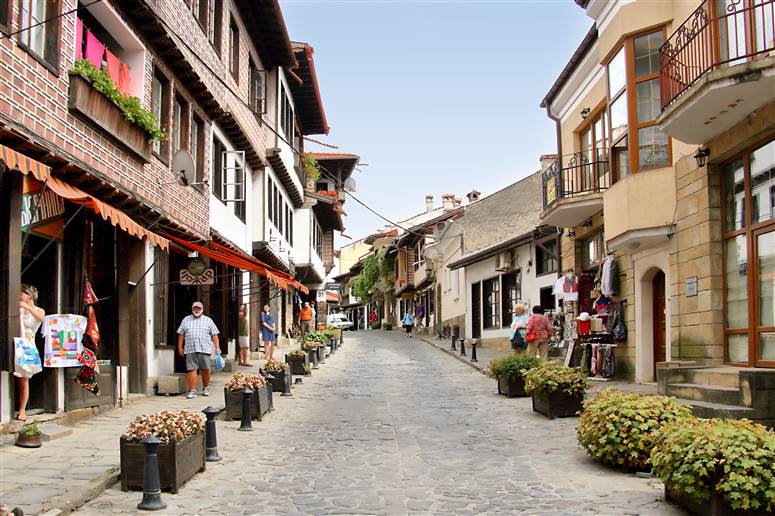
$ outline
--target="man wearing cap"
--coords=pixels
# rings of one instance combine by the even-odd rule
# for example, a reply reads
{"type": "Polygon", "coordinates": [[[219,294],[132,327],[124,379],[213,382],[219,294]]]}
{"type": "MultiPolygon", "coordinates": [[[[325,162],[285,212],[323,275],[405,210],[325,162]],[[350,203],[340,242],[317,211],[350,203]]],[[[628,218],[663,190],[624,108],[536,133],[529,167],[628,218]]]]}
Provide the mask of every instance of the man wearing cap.
{"type": "Polygon", "coordinates": [[[201,302],[197,301],[192,304],[192,315],[185,316],[178,329],[178,353],[186,360],[188,391],[187,398],[191,399],[197,397],[196,386],[196,379],[198,370],[202,376],[203,390],[203,396],[209,396],[209,386],[211,363],[211,354],[214,347],[217,354],[221,353],[219,346],[218,329],[212,319],[203,314],[203,306],[201,302]]]}

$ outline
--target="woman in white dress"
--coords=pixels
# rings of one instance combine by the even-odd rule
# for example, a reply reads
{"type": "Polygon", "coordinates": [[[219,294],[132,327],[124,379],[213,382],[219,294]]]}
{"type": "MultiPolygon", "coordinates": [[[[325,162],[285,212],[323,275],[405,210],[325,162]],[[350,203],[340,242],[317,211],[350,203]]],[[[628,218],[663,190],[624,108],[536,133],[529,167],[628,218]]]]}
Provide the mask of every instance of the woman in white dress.
{"type": "MultiPolygon", "coordinates": [[[[22,323],[23,338],[34,345],[35,341],[35,335],[39,329],[45,317],[45,311],[41,308],[37,307],[38,291],[34,286],[24,284],[21,286],[20,303],[20,315],[22,323]]],[[[19,395],[19,407],[17,419],[23,421],[27,421],[26,411],[26,407],[29,397],[29,378],[33,375],[29,375],[15,371],[14,376],[17,376],[17,384],[19,395]]]]}

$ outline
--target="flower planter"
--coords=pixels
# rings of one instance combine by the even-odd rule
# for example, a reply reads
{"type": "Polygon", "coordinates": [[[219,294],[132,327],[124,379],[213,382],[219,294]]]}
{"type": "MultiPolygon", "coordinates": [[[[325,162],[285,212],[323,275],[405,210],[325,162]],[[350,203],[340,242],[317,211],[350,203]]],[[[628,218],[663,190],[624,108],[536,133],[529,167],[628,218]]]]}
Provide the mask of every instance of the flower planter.
{"type": "Polygon", "coordinates": [[[672,489],[665,485],[665,499],[680,506],[693,514],[702,515],[708,515],[713,514],[719,516],[754,516],[764,514],[770,514],[763,511],[756,511],[734,510],[724,503],[720,495],[716,507],[716,512],[713,511],[713,499],[702,502],[697,502],[679,492],[672,489]]]}
{"type": "Polygon", "coordinates": [[[504,395],[511,398],[516,397],[522,397],[527,396],[525,389],[524,379],[520,378],[515,381],[507,382],[509,381],[504,381],[499,378],[497,380],[499,394],[504,395]]]}
{"type": "Polygon", "coordinates": [[[15,445],[20,447],[27,448],[38,448],[42,446],[40,434],[32,435],[26,435],[20,432],[17,436],[15,443],[15,445]]]}
{"type": "Polygon", "coordinates": [[[106,132],[117,143],[143,163],[150,162],[152,147],[144,130],[128,121],[119,107],[101,92],[95,89],[90,82],[81,75],[75,72],[69,72],[70,83],[69,88],[68,109],[86,122],[94,125],[106,132]]]}
{"type": "Polygon", "coordinates": [[[552,419],[556,417],[568,417],[577,416],[582,409],[583,394],[579,393],[569,394],[561,390],[557,390],[549,394],[543,391],[532,392],[532,400],[533,410],[542,414],[552,419]]]}
{"type": "Polygon", "coordinates": [[[286,382],[289,386],[292,384],[292,374],[287,367],[283,372],[271,373],[270,374],[275,377],[269,383],[272,385],[273,393],[280,393],[284,392],[286,386],[286,382]]]}
{"type": "MultiPolygon", "coordinates": [[[[268,386],[255,391],[250,395],[251,403],[251,414],[252,418],[261,421],[264,414],[269,411],[269,399],[268,386]]],[[[242,409],[242,394],[241,390],[233,391],[229,391],[224,388],[226,420],[236,420],[241,419],[242,409]]]]}
{"type": "MultiPolygon", "coordinates": [[[[159,446],[157,451],[159,467],[160,486],[162,490],[176,494],[180,487],[198,472],[205,470],[205,432],[201,431],[194,434],[179,442],[166,443],[159,446]]],[[[143,490],[145,446],[141,443],[129,441],[123,435],[120,439],[121,491],[136,490],[143,490]]]]}
{"type": "Polygon", "coordinates": [[[310,363],[310,355],[307,351],[303,357],[297,356],[286,355],[286,361],[290,366],[290,371],[292,375],[299,375],[303,376],[308,374],[306,370],[305,370],[310,363]]]}

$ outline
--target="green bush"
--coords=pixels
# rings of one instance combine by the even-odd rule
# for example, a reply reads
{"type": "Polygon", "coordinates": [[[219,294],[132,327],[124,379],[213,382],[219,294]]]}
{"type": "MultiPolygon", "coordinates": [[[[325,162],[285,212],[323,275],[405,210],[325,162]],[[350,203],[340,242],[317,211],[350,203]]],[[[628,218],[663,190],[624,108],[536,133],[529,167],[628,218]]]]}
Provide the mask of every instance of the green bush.
{"type": "Polygon", "coordinates": [[[589,386],[589,380],[587,374],[579,368],[569,368],[555,361],[544,361],[537,367],[531,369],[524,373],[525,383],[525,389],[526,393],[539,392],[551,393],[560,390],[568,394],[585,394],[589,386]]]}
{"type": "Polygon", "coordinates": [[[392,324],[388,323],[383,323],[382,325],[382,329],[386,331],[391,331],[392,329],[392,324]]]}
{"type": "Polygon", "coordinates": [[[627,469],[643,471],[650,467],[649,458],[657,433],[667,425],[676,421],[691,417],[691,407],[677,402],[674,398],[618,391],[612,387],[602,390],[585,403],[577,428],[577,436],[579,444],[586,449],[591,456],[603,463],[627,469]]]}
{"type": "Polygon", "coordinates": [[[775,510],[775,433],[764,426],[745,420],[691,419],[668,426],[658,435],[650,458],[654,473],[670,488],[698,502],[707,501],[711,496],[712,476],[718,464],[721,476],[714,488],[732,509],[762,512],[775,510]]]}
{"type": "Polygon", "coordinates": [[[511,383],[523,378],[524,373],[533,368],[538,366],[540,362],[537,358],[525,355],[511,354],[496,358],[491,361],[487,372],[490,377],[499,379],[504,382],[511,383]]]}
{"type": "Polygon", "coordinates": [[[126,120],[144,130],[150,142],[166,140],[167,136],[165,132],[161,130],[159,122],[152,112],[142,107],[140,100],[136,97],[119,92],[114,82],[104,70],[98,70],[90,61],[80,59],[75,61],[72,71],[80,75],[90,82],[93,88],[99,91],[116,104],[122,112],[126,120]]]}

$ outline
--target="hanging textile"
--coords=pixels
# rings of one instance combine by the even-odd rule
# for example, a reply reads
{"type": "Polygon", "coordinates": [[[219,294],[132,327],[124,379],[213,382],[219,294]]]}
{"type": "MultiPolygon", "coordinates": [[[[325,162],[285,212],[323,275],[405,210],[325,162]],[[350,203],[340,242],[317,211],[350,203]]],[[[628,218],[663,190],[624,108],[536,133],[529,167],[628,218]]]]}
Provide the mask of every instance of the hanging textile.
{"type": "Polygon", "coordinates": [[[75,56],[75,60],[83,59],[84,55],[83,50],[83,38],[84,26],[82,21],[80,18],[76,18],[76,33],[75,56]]]}
{"type": "Polygon", "coordinates": [[[83,352],[80,358],[82,365],[78,375],[74,381],[95,395],[99,397],[99,386],[97,382],[97,373],[96,358],[99,352],[100,335],[94,310],[92,305],[88,305],[87,310],[87,318],[88,322],[83,338],[83,352]]]}
{"type": "Polygon", "coordinates": [[[121,61],[113,53],[106,49],[106,55],[107,71],[108,75],[113,82],[116,86],[116,87],[120,92],[120,73],[121,61]]]}
{"type": "Polygon", "coordinates": [[[603,362],[602,369],[601,373],[604,378],[609,378],[613,377],[615,372],[614,359],[613,354],[614,350],[613,346],[609,345],[603,345],[603,362]]]}
{"type": "Polygon", "coordinates": [[[98,300],[87,277],[84,282],[84,293],[83,302],[84,306],[95,304],[99,301],[98,300]]]}
{"type": "Polygon", "coordinates": [[[86,41],[85,58],[95,66],[98,70],[101,69],[105,50],[104,45],[88,30],[86,30],[86,41]]]}
{"type": "Polygon", "coordinates": [[[131,82],[131,78],[129,68],[127,64],[121,62],[119,71],[118,90],[123,93],[129,94],[130,90],[131,82]]]}
{"type": "Polygon", "coordinates": [[[45,317],[43,325],[43,334],[45,340],[43,366],[48,367],[76,367],[80,364],[78,358],[83,349],[82,343],[84,332],[87,326],[87,319],[81,315],[61,314],[52,314],[45,317]]]}
{"type": "Polygon", "coordinates": [[[610,253],[600,267],[600,289],[602,294],[609,297],[618,293],[619,289],[619,279],[618,270],[615,258],[610,253]]]}

